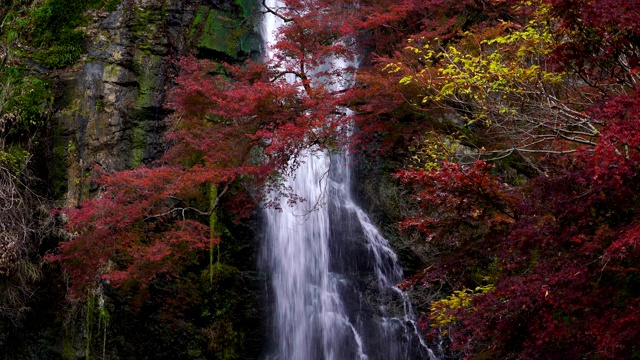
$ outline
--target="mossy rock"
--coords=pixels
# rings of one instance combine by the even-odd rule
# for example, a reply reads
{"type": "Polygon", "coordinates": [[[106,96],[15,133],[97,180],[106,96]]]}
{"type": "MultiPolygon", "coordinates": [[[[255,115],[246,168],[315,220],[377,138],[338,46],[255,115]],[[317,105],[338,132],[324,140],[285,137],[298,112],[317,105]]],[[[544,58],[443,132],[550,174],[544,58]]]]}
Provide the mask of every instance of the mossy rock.
{"type": "Polygon", "coordinates": [[[139,95],[136,104],[136,108],[142,108],[159,107],[161,102],[157,95],[162,92],[164,80],[159,69],[164,68],[164,58],[160,56],[146,53],[142,51],[136,51],[134,55],[134,59],[135,72],[138,78],[139,88],[139,95]]]}
{"type": "Polygon", "coordinates": [[[4,19],[5,28],[0,38],[8,44],[18,41],[26,46],[15,51],[18,56],[35,60],[39,64],[52,69],[64,68],[77,63],[85,49],[86,42],[85,33],[79,28],[89,23],[86,14],[86,10],[103,8],[108,11],[114,11],[122,0],[85,0],[81,1],[69,0],[58,0],[34,1],[24,0],[17,8],[28,9],[28,11],[11,9],[4,19]]]}
{"type": "Polygon", "coordinates": [[[190,41],[198,51],[200,56],[217,60],[231,61],[242,60],[254,54],[259,52],[261,43],[260,39],[254,28],[253,23],[245,20],[257,9],[257,3],[253,1],[237,1],[235,8],[220,10],[201,5],[195,16],[189,33],[190,41]]]}

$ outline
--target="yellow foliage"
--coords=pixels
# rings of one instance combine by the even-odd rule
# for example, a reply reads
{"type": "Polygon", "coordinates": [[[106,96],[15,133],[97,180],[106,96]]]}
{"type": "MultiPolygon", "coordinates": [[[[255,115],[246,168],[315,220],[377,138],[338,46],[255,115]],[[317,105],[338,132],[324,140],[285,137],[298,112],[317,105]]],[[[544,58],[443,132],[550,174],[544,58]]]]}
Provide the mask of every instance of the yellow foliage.
{"type": "MultiPolygon", "coordinates": [[[[577,145],[596,145],[599,124],[585,112],[592,95],[591,90],[584,87],[584,79],[571,72],[559,71],[549,58],[554,50],[570,39],[550,10],[550,5],[545,0],[520,0],[512,20],[502,22],[494,26],[472,28],[455,39],[415,38],[408,42],[402,60],[387,64],[384,70],[406,88],[404,95],[408,102],[421,111],[433,111],[437,116],[443,108],[448,117],[440,117],[446,125],[463,126],[462,132],[474,139],[465,143],[485,146],[491,143],[489,150],[470,150],[464,155],[495,160],[509,156],[515,152],[533,167],[543,173],[544,169],[535,165],[541,154],[574,152],[577,145]]],[[[432,154],[441,159],[442,152],[427,141],[421,150],[425,155],[415,154],[416,165],[429,169],[438,165],[432,154]]]]}
{"type": "Polygon", "coordinates": [[[423,89],[422,102],[472,103],[477,115],[490,113],[494,116],[513,114],[526,99],[533,97],[546,86],[551,86],[561,83],[567,74],[550,70],[546,65],[546,57],[557,45],[553,33],[553,19],[550,14],[550,5],[540,0],[522,2],[520,6],[526,6],[535,8],[530,21],[523,26],[509,22],[503,22],[498,28],[476,33],[466,32],[460,41],[443,47],[436,38],[421,47],[414,39],[407,48],[407,64],[399,63],[388,64],[383,70],[389,73],[400,73],[404,75],[398,83],[406,85],[413,84],[423,89]]]}
{"type": "Polygon", "coordinates": [[[451,161],[453,160],[457,151],[460,147],[459,134],[447,135],[438,134],[434,132],[429,132],[424,137],[418,148],[411,148],[412,153],[410,161],[411,161],[410,168],[420,168],[425,170],[438,169],[439,164],[444,160],[451,161]]]}
{"type": "Polygon", "coordinates": [[[479,296],[493,290],[496,287],[492,284],[489,285],[479,286],[472,290],[468,288],[454,291],[452,294],[445,298],[434,302],[430,305],[431,314],[430,318],[432,327],[443,327],[453,325],[456,321],[453,312],[460,309],[467,309],[472,312],[471,303],[474,297],[479,296]]]}

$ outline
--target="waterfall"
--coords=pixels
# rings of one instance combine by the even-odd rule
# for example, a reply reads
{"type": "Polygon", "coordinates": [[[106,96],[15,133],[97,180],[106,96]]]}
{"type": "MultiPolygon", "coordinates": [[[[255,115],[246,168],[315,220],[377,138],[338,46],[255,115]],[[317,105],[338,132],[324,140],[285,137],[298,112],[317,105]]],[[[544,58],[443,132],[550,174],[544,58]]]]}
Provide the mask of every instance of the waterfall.
{"type": "MultiPolygon", "coordinates": [[[[395,254],[364,212],[352,199],[351,190],[350,157],[346,154],[328,156],[324,153],[309,151],[294,174],[284,181],[295,193],[308,201],[289,206],[286,199],[280,200],[281,210],[265,209],[265,239],[262,251],[262,265],[270,280],[269,290],[273,295],[270,311],[272,332],[269,336],[272,342],[268,358],[282,360],[309,360],[332,359],[385,360],[436,359],[424,343],[413,319],[411,306],[406,297],[395,285],[402,280],[403,276],[395,254]]],[[[263,20],[263,30],[267,45],[274,42],[274,34],[282,21],[271,14],[266,14],[263,20]]],[[[273,9],[280,4],[275,0],[269,0],[266,5],[273,9]]]]}

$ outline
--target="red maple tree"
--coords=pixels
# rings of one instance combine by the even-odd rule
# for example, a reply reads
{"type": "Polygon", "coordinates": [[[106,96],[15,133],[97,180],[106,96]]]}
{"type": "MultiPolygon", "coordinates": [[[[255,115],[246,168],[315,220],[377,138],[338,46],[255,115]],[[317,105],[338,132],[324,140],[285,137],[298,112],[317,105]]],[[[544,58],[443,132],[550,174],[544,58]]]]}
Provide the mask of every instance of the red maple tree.
{"type": "Polygon", "coordinates": [[[60,244],[59,252],[48,257],[52,261],[59,261],[72,278],[71,296],[83,296],[86,290],[102,278],[117,286],[132,280],[143,287],[157,276],[176,277],[184,266],[197,260],[197,250],[204,249],[219,241],[215,227],[215,213],[222,204],[240,217],[249,215],[260,201],[265,200],[267,206],[277,204],[262,197],[266,193],[289,196],[292,201],[303,201],[282,186],[280,174],[288,174],[299,165],[299,156],[302,151],[322,151],[340,148],[346,139],[345,127],[354,117],[345,110],[342,89],[352,79],[354,52],[351,35],[342,26],[358,11],[348,2],[311,2],[289,1],[280,9],[266,9],[284,21],[272,50],[273,57],[261,63],[227,64],[187,57],[178,62],[181,72],[170,95],[169,106],[175,110],[172,126],[166,137],[170,147],[160,160],[138,169],[123,171],[109,171],[96,168],[92,181],[100,187],[95,197],[74,207],[61,210],[68,218],[69,240],[60,244]],[[343,66],[329,66],[340,60],[343,66]]]}

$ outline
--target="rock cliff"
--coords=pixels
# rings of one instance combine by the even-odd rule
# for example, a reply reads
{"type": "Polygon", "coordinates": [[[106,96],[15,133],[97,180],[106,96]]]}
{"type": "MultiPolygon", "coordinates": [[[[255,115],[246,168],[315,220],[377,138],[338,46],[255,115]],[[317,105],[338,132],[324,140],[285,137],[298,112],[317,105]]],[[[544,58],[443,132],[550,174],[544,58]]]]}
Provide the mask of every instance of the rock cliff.
{"type": "Polygon", "coordinates": [[[228,61],[236,61],[250,56],[257,57],[260,51],[260,39],[252,24],[243,20],[256,10],[256,4],[250,1],[124,0],[113,12],[102,9],[86,11],[87,25],[82,28],[87,37],[87,50],[76,64],[51,74],[59,89],[56,99],[54,119],[59,130],[54,153],[64,157],[64,165],[68,170],[64,204],[71,205],[86,197],[87,188],[84,179],[96,163],[108,169],[122,169],[135,167],[155,159],[165,149],[162,134],[167,125],[168,112],[165,100],[171,77],[177,71],[171,61],[190,52],[205,57],[228,61]]]}
{"type": "MultiPolygon", "coordinates": [[[[259,3],[254,0],[10,0],[0,4],[0,166],[7,175],[17,179],[11,172],[27,174],[41,195],[57,206],[73,206],[96,193],[89,180],[94,164],[109,170],[133,168],[156,160],[168,146],[162,135],[170,124],[171,112],[165,101],[177,71],[174,60],[189,53],[201,58],[233,62],[260,58],[262,43],[255,21],[259,3]]],[[[65,276],[54,266],[42,261],[42,257],[54,248],[60,239],[59,232],[29,238],[17,255],[32,274],[0,273],[0,311],[0,359],[73,359],[99,357],[110,359],[138,359],[144,357],[159,359],[249,359],[259,356],[262,337],[259,276],[255,271],[254,235],[250,225],[235,226],[230,224],[223,235],[223,259],[212,281],[201,281],[199,264],[188,270],[183,281],[194,284],[182,314],[167,313],[166,301],[172,292],[170,283],[156,281],[149,288],[150,297],[143,302],[128,298],[125,292],[106,288],[90,302],[67,301],[65,276]],[[20,298],[19,303],[9,299],[7,293],[20,298]]],[[[0,249],[10,239],[1,230],[0,249]]]]}

